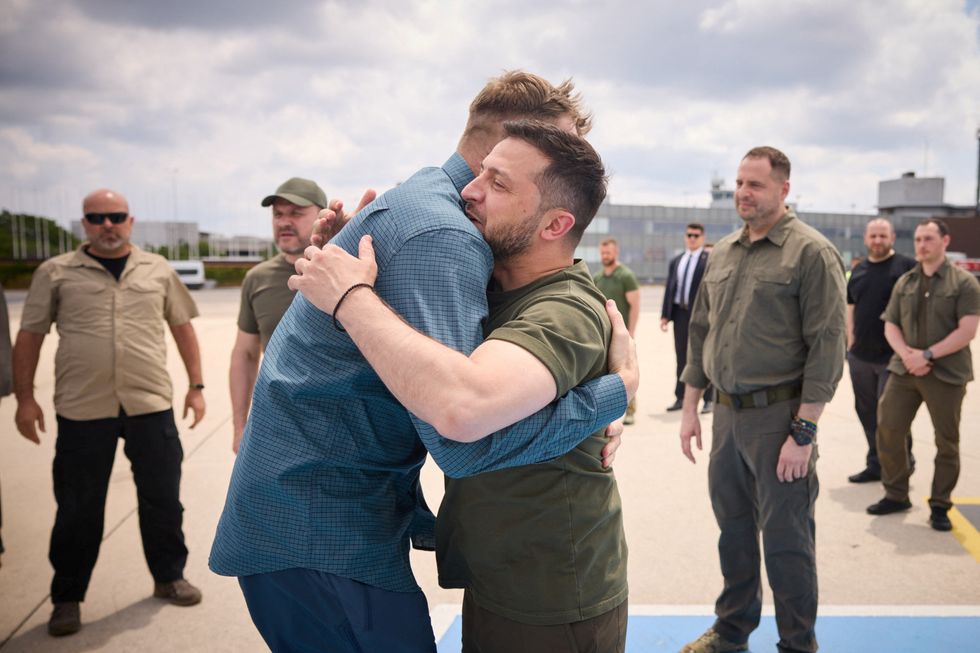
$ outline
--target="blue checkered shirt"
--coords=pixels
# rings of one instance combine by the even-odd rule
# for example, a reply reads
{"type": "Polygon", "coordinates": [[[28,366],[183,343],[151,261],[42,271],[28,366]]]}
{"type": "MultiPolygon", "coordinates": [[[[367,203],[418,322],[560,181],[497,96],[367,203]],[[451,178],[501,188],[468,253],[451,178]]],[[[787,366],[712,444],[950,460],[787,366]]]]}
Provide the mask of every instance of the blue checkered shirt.
{"type": "MultiPolygon", "coordinates": [[[[335,329],[330,318],[298,293],[270,340],[254,390],[253,403],[208,564],[217,574],[241,576],[293,568],[321,570],[395,592],[418,590],[409,562],[410,538],[421,548],[432,548],[434,520],[422,497],[418,477],[427,449],[445,473],[454,477],[548,460],[566,453],[590,434],[623,414],[627,402],[620,377],[608,375],[576,390],[527,419],[475,443],[459,443],[441,437],[432,427],[409,414],[391,395],[346,334],[335,329]]],[[[462,212],[461,190],[474,176],[463,158],[456,153],[442,168],[425,168],[366,207],[332,242],[355,254],[362,234],[372,234],[379,270],[375,289],[408,323],[437,340],[467,354],[480,344],[488,310],[485,292],[492,269],[492,255],[483,238],[462,212]]]]}

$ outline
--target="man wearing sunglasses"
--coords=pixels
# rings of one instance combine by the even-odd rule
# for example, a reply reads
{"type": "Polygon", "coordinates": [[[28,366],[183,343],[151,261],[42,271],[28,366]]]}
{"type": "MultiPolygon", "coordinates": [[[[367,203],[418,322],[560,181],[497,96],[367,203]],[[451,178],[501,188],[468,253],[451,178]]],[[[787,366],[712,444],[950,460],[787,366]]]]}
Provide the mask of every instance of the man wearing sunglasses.
{"type": "Polygon", "coordinates": [[[155,583],[153,596],[184,607],[201,602],[201,592],[182,578],[187,552],[184,542],[179,486],[183,453],[173,415],[171,381],[166,369],[166,344],[163,323],[167,322],[187,371],[189,386],[182,414],[195,413],[191,429],[204,417],[205,407],[198,341],[190,320],[199,314],[193,299],[163,257],[145,252],[130,243],[133,221],[125,197],[104,188],[90,193],[83,202],[83,225],[87,238],[77,251],[47,259],[34,273],[13,353],[14,389],[18,405],[15,418],[19,432],[37,445],[45,428],[44,414],[34,395],[34,378],[43,341],[52,323],[57,323],[59,339],[55,362],[55,409],[58,428],[53,473],[57,512],[48,555],[55,570],[50,592],[54,609],[47,628],[52,636],[70,635],[81,628],[79,602],[83,602],[102,538],[106,494],[118,440],[123,437],[138,495],[139,521],[145,556],[155,583]]]}
{"type": "MultiPolygon", "coordinates": [[[[708,253],[705,247],[705,229],[701,223],[691,223],[686,226],[685,240],[686,250],[670,261],[662,308],[660,327],[666,333],[668,323],[673,322],[673,328],[676,362],[675,402],[667,408],[668,412],[680,410],[683,404],[684,384],[681,380],[681,375],[686,364],[688,341],[688,328],[692,307],[708,261],[708,253]]],[[[703,412],[710,413],[712,409],[710,390],[705,393],[703,412]]]]}

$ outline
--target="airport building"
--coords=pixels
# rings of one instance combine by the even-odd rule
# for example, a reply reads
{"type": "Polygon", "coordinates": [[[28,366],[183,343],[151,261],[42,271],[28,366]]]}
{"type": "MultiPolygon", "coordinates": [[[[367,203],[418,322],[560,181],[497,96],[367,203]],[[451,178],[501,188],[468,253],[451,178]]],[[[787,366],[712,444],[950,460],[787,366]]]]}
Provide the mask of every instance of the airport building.
{"type": "MultiPolygon", "coordinates": [[[[582,238],[575,257],[584,259],[594,273],[600,270],[599,245],[605,239],[614,238],[618,241],[621,261],[633,270],[641,282],[663,282],[666,278],[669,261],[684,250],[685,225],[694,222],[705,225],[707,243],[713,243],[729,233],[742,228],[743,224],[734,207],[734,191],[724,188],[723,180],[715,179],[711,183],[711,204],[708,208],[604,203],[582,238]]],[[[837,247],[846,263],[854,256],[863,257],[865,253],[863,238],[866,223],[877,215],[887,216],[896,229],[896,250],[910,256],[914,254],[913,236],[916,225],[927,217],[961,218],[972,227],[969,231],[980,231],[980,219],[974,217],[974,207],[962,207],[946,204],[943,199],[944,178],[919,178],[910,172],[897,179],[880,182],[878,192],[878,213],[835,213],[808,211],[797,212],[801,219],[821,232],[837,247]]],[[[954,243],[962,242],[954,232],[954,243]]]]}

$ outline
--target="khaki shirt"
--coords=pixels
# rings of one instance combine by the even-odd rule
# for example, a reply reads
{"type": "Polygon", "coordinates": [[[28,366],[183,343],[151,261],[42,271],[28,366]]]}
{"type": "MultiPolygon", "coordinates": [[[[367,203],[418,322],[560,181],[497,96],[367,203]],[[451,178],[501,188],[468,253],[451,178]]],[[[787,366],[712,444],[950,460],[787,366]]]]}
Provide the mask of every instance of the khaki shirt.
{"type": "Polygon", "coordinates": [[[168,410],[172,404],[171,382],[166,369],[166,347],[164,320],[171,326],[184,325],[199,314],[189,293],[164,258],[133,247],[118,282],[102,265],[84,252],[85,243],[78,250],[48,259],[35,271],[22,314],[21,329],[34,333],[47,334],[53,321],[58,324],[59,342],[55,360],[55,409],[58,415],[75,420],[91,420],[118,416],[120,405],[130,416],[168,410]]]}
{"type": "MultiPolygon", "coordinates": [[[[980,314],[980,283],[968,272],[952,265],[946,259],[931,278],[925,275],[920,264],[907,272],[898,279],[881,319],[899,326],[907,345],[919,349],[926,349],[945,338],[957,328],[962,317],[980,314]]],[[[934,360],[932,373],[940,380],[955,385],[964,385],[973,379],[971,351],[968,346],[954,353],[934,360]]],[[[891,359],[888,366],[890,372],[903,375],[908,373],[897,352],[891,359]]]]}
{"type": "Polygon", "coordinates": [[[690,319],[688,363],[681,377],[684,382],[702,389],[710,382],[726,393],[740,394],[802,380],[802,401],[806,403],[829,403],[842,376],[845,353],[845,278],[843,261],[834,246],[821,234],[798,219],[793,211],[789,210],[761,241],[750,242],[747,227],[722,239],[713,250],[690,319]]]}

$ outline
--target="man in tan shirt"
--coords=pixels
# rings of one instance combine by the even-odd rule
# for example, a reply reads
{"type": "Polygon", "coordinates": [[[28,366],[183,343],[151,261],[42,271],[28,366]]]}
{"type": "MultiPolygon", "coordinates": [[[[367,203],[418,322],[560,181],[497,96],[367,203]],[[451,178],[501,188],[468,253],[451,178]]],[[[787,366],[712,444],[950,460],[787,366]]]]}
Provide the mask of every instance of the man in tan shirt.
{"type": "Polygon", "coordinates": [[[48,555],[55,570],[50,593],[54,609],[47,629],[52,636],[70,635],[81,628],[79,604],[84,598],[102,538],[105,499],[118,439],[123,437],[137,487],[140,529],[146,558],[155,582],[154,595],[180,606],[200,603],[202,593],[182,578],[187,552],[184,542],[179,486],[183,453],[173,415],[171,382],[166,370],[165,321],[169,327],[188,374],[189,386],[182,416],[194,411],[193,429],[205,413],[199,346],[190,320],[198,314],[192,298],[164,258],[145,252],[130,243],[133,220],[125,197],[106,189],[91,192],[83,202],[85,241],[78,250],[46,260],[34,273],[13,352],[13,365],[17,428],[25,438],[39,444],[38,430],[45,432],[44,415],[34,396],[33,382],[43,341],[52,323],[57,323],[59,339],[55,362],[55,407],[58,429],[53,470],[55,495],[58,507],[48,555]]]}

